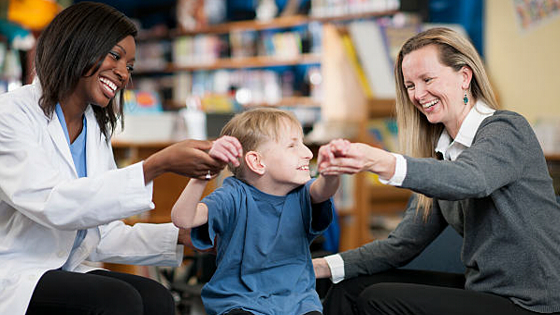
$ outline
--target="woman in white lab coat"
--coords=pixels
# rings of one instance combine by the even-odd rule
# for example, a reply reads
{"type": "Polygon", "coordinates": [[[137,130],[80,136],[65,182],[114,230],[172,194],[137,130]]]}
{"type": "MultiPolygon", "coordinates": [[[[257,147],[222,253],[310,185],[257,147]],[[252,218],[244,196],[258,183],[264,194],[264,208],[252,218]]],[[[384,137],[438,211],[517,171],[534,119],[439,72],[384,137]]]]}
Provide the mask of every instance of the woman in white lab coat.
{"type": "Polygon", "coordinates": [[[35,63],[37,79],[31,84],[0,96],[0,314],[20,315],[29,314],[174,314],[173,301],[168,291],[157,282],[142,277],[95,269],[85,264],[88,260],[130,264],[159,265],[178,265],[182,258],[182,244],[189,241],[188,234],[170,224],[137,224],[133,227],[125,225],[119,220],[152,209],[152,180],[164,172],[172,172],[191,177],[202,177],[219,172],[223,165],[209,157],[206,152],[212,143],[204,141],[187,141],[173,145],[151,156],[144,161],[121,169],[116,168],[109,139],[122,114],[122,91],[129,81],[134,63],[136,27],[123,15],[107,5],[82,1],[62,11],[43,32],[38,42],[35,63]]]}

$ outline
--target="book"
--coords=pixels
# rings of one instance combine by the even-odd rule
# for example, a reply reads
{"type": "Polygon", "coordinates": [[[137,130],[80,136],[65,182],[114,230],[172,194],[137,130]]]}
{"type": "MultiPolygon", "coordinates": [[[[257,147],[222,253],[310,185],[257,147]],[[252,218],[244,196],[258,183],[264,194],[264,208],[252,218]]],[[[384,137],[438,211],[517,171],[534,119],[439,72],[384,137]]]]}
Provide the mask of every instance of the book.
{"type": "Polygon", "coordinates": [[[392,62],[380,28],[376,21],[354,21],[349,24],[348,30],[355,48],[360,63],[371,87],[375,98],[386,99],[391,99],[396,97],[394,77],[392,70],[392,62]]]}
{"type": "Polygon", "coordinates": [[[372,98],[373,94],[370,83],[367,78],[364,72],[363,67],[356,53],[352,40],[348,34],[342,34],[342,42],[348,57],[353,65],[357,75],[359,79],[360,84],[367,98],[372,98]]]}

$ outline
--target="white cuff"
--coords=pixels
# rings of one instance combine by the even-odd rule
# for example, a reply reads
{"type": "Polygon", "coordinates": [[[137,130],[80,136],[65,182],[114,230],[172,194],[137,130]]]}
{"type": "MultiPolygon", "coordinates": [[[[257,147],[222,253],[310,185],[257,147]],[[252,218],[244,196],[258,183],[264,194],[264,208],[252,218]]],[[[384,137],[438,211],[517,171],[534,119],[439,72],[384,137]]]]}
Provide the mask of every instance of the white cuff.
{"type": "Polygon", "coordinates": [[[344,272],[344,262],[342,258],[339,254],[334,254],[336,255],[332,255],[324,257],[328,265],[331,272],[331,281],[336,284],[344,280],[345,273],[344,272]]]}
{"type": "MultiPolygon", "coordinates": [[[[153,181],[151,181],[144,185],[147,194],[149,194],[151,200],[153,200],[153,181]]],[[[143,165],[144,161],[139,161],[141,162],[136,163],[141,165],[140,170],[141,168],[142,182],[145,182],[144,172],[143,165]]]]}
{"type": "Polygon", "coordinates": [[[395,157],[396,159],[395,172],[393,176],[388,180],[383,179],[379,177],[379,181],[383,184],[395,186],[401,186],[406,176],[407,169],[407,165],[406,160],[401,154],[392,153],[395,157]]]}

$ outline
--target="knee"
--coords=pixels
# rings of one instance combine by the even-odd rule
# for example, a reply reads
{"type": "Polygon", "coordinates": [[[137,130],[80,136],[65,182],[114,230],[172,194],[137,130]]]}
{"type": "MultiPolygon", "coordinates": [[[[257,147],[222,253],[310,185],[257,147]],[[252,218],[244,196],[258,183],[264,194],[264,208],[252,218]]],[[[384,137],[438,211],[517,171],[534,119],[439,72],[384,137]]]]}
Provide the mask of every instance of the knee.
{"type": "Polygon", "coordinates": [[[370,286],[363,291],[357,298],[355,304],[359,314],[394,314],[390,312],[394,305],[393,301],[397,295],[393,292],[391,284],[385,283],[379,283],[370,286]]]}
{"type": "Polygon", "coordinates": [[[148,294],[143,294],[143,301],[145,308],[146,314],[169,315],[175,314],[175,302],[172,295],[168,289],[164,286],[158,282],[150,279],[149,284],[145,291],[148,294]]]}
{"type": "Polygon", "coordinates": [[[133,314],[143,314],[144,310],[143,299],[140,293],[136,289],[136,288],[129,284],[124,282],[115,282],[109,287],[105,287],[99,298],[96,302],[101,313],[120,315],[133,314]]]}

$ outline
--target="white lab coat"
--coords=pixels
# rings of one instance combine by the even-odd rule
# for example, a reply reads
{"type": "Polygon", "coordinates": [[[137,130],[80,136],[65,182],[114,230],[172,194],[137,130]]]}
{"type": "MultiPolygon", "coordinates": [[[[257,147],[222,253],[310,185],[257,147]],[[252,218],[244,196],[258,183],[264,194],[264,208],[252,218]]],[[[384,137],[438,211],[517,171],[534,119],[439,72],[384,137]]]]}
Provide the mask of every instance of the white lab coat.
{"type": "Polygon", "coordinates": [[[87,260],[130,264],[159,265],[178,265],[182,258],[182,246],[177,246],[178,229],[171,224],[137,224],[133,227],[125,225],[119,220],[154,208],[152,201],[152,185],[144,185],[142,162],[120,169],[116,168],[111,146],[100,132],[92,108],[88,107],[85,114],[87,121],[86,161],[88,177],[78,178],[64,132],[54,112],[52,119],[47,118],[37,104],[42,90],[37,82],[0,96],[0,314],[21,315],[25,313],[33,291],[39,279],[46,271],[59,268],[68,260],[78,229],[87,229],[87,236],[70,260],[70,270],[84,272],[95,269],[82,263],[87,260]]]}

